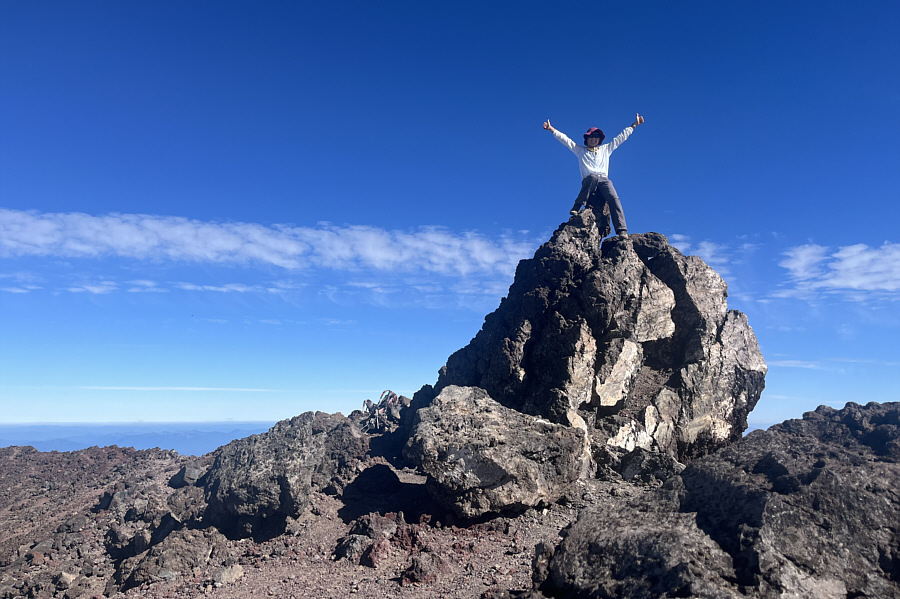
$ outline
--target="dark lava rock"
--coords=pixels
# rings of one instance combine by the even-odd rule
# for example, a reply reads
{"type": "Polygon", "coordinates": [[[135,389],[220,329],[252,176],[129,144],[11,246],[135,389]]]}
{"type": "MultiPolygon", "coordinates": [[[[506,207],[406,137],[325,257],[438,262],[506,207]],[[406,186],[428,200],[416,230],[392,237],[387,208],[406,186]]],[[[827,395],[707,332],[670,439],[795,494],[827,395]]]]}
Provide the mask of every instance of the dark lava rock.
{"type": "Polygon", "coordinates": [[[299,516],[308,503],[309,494],[314,490],[321,490],[337,479],[356,474],[356,468],[368,449],[368,438],[348,419],[339,414],[331,415],[320,412],[307,412],[295,418],[279,422],[269,432],[234,441],[216,450],[214,463],[203,480],[208,504],[204,520],[213,524],[231,538],[271,538],[285,532],[286,518],[299,516]]]}
{"type": "Polygon", "coordinates": [[[429,407],[417,411],[412,435],[403,454],[429,475],[429,487],[435,499],[462,518],[474,518],[490,513],[513,511],[555,502],[569,490],[571,484],[588,473],[590,466],[590,452],[585,432],[578,428],[557,424],[504,407],[489,397],[482,388],[447,386],[429,407]]]}
{"type": "Polygon", "coordinates": [[[441,577],[451,573],[452,569],[447,560],[432,552],[424,552],[412,556],[409,565],[401,575],[401,586],[407,586],[413,584],[432,584],[438,581],[441,577]]]}
{"type": "Polygon", "coordinates": [[[196,530],[181,529],[169,535],[162,541],[146,552],[125,560],[119,566],[115,578],[120,590],[125,590],[146,584],[173,579],[196,568],[207,565],[210,561],[223,557],[225,539],[216,529],[196,530]]]}
{"type": "Polygon", "coordinates": [[[182,467],[177,474],[170,479],[169,486],[176,489],[196,484],[204,473],[205,469],[200,465],[196,463],[189,463],[182,467]]]}
{"type": "MultiPolygon", "coordinates": [[[[520,263],[509,293],[469,345],[450,356],[433,390],[422,389],[432,397],[449,385],[481,387],[501,405],[559,423],[581,426],[582,421],[592,427],[592,442],[598,452],[610,447],[628,452],[637,447],[663,452],[680,461],[702,455],[739,439],[764,386],[766,367],[744,313],[727,309],[725,282],[697,256],[684,256],[659,233],[633,234],[627,239],[613,238],[602,243],[592,211],[586,210],[561,226],[533,257],[520,263]]],[[[428,403],[418,393],[414,403],[428,403]]]]}
{"type": "Polygon", "coordinates": [[[363,553],[360,559],[361,565],[373,568],[377,568],[389,560],[391,553],[391,542],[387,539],[380,539],[369,546],[363,553]]]}
{"type": "Polygon", "coordinates": [[[565,538],[554,550],[545,548],[535,560],[535,576],[545,594],[563,597],[807,597],[844,599],[848,597],[900,597],[900,403],[858,405],[851,403],[841,410],[824,407],[764,431],[755,431],[739,442],[694,462],[661,489],[615,511],[596,508],[584,511],[564,533],[565,538]]]}
{"type": "Polygon", "coordinates": [[[333,555],[335,559],[347,559],[355,563],[359,563],[359,561],[364,552],[374,543],[371,537],[357,534],[350,534],[338,539],[333,555]]]}
{"type": "Polygon", "coordinates": [[[617,465],[617,469],[623,480],[643,483],[654,484],[663,482],[672,476],[683,471],[684,466],[667,455],[656,452],[651,452],[638,447],[623,456],[617,465]]]}
{"type": "Polygon", "coordinates": [[[383,516],[376,513],[372,513],[361,517],[354,522],[349,531],[350,535],[363,535],[372,539],[391,538],[397,533],[398,527],[397,519],[395,513],[393,517],[383,516]]]}

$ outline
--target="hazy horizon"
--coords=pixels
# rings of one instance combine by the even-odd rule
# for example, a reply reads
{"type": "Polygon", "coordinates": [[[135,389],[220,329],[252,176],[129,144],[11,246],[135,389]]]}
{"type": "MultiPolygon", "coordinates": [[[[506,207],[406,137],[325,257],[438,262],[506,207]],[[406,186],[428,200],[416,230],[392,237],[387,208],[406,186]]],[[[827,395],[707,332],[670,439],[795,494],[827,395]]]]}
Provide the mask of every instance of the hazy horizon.
{"type": "MultiPolygon", "coordinates": [[[[233,440],[268,431],[276,422],[226,422],[110,423],[74,423],[0,424],[0,448],[14,446],[30,446],[42,452],[57,451],[76,451],[89,448],[116,445],[120,447],[133,447],[138,450],[156,448],[175,450],[183,455],[204,455],[233,440]]],[[[764,429],[776,423],[755,422],[751,420],[745,434],[757,429],[764,429]]]]}
{"type": "Polygon", "coordinates": [[[0,424],[0,447],[19,446],[31,446],[40,451],[76,451],[93,447],[117,446],[141,449],[161,448],[174,450],[183,455],[203,455],[233,440],[251,435],[265,432],[273,426],[275,422],[206,422],[128,423],[0,424]]]}

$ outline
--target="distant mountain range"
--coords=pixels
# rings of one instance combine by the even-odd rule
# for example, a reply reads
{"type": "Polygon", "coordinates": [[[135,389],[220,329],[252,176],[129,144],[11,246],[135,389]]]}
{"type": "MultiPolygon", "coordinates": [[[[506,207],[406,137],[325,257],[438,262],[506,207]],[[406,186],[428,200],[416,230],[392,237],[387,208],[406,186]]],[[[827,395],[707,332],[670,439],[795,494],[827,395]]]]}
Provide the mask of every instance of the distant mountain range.
{"type": "Polygon", "coordinates": [[[139,449],[161,448],[174,450],[184,455],[203,455],[233,440],[266,431],[275,423],[266,421],[252,422],[226,422],[146,423],[23,424],[0,424],[0,447],[13,446],[31,446],[40,451],[74,451],[93,446],[101,447],[114,445],[139,449]]]}

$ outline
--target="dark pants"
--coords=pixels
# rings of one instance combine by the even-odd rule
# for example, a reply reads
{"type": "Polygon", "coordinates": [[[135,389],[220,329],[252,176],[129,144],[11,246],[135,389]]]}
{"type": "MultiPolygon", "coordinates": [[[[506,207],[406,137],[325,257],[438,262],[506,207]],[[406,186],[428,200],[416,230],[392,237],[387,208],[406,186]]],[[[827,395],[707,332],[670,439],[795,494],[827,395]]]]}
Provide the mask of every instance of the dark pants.
{"type": "Polygon", "coordinates": [[[585,205],[592,208],[596,216],[602,215],[604,204],[608,204],[611,217],[616,233],[620,235],[627,232],[627,226],[623,210],[618,196],[610,180],[596,175],[588,175],[583,181],[581,190],[572,209],[577,212],[585,205]]]}

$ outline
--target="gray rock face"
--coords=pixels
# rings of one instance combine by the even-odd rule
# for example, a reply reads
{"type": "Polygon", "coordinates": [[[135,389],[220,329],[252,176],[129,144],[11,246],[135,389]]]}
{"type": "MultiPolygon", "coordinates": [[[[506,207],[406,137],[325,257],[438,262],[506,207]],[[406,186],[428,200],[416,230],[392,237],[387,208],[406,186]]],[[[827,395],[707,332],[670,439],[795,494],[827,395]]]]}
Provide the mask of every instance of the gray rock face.
{"type": "Polygon", "coordinates": [[[204,468],[196,463],[189,463],[182,467],[176,475],[169,481],[169,485],[173,488],[178,489],[187,486],[194,485],[204,473],[204,468]]]}
{"type": "Polygon", "coordinates": [[[551,552],[542,583],[542,591],[550,596],[569,597],[615,598],[700,597],[711,599],[744,597],[724,580],[733,575],[730,556],[693,525],[693,515],[673,512],[647,513],[645,506],[623,506],[614,515],[603,509],[586,510],[565,534],[565,539],[555,551],[551,552]]]}
{"type": "Polygon", "coordinates": [[[163,541],[144,552],[123,562],[116,573],[120,577],[119,588],[125,590],[147,584],[173,579],[194,568],[206,565],[215,554],[224,551],[224,537],[214,529],[200,530],[181,529],[167,536],[163,541]]]}
{"type": "Polygon", "coordinates": [[[557,424],[504,407],[490,397],[482,388],[448,386],[429,406],[417,411],[411,437],[403,452],[406,458],[428,474],[435,498],[461,517],[471,518],[490,513],[519,510],[558,500],[578,478],[585,475],[590,465],[590,455],[586,436],[581,429],[557,424]]]}
{"type": "Polygon", "coordinates": [[[368,436],[362,434],[352,422],[339,414],[332,415],[319,412],[308,412],[294,418],[277,423],[269,432],[234,441],[218,449],[213,465],[203,480],[208,505],[204,519],[232,538],[260,537],[270,538],[283,532],[287,517],[298,517],[307,504],[310,491],[322,489],[333,481],[351,473],[368,450],[368,436]]]}
{"type": "Polygon", "coordinates": [[[535,573],[544,592],[552,596],[615,597],[730,597],[793,598],[900,597],[900,433],[900,403],[872,404],[863,407],[852,403],[842,410],[825,407],[764,431],[755,431],[738,443],[691,463],[680,476],[670,479],[665,488],[615,512],[601,509],[586,510],[568,530],[559,546],[538,556],[535,573]]]}
{"type": "Polygon", "coordinates": [[[587,209],[560,227],[530,260],[520,261],[512,287],[496,311],[487,316],[483,327],[469,345],[453,354],[440,374],[434,393],[450,385],[480,387],[504,406],[553,421],[590,429],[596,451],[613,450],[624,453],[637,447],[665,453],[679,461],[702,455],[739,439],[764,386],[766,367],[744,313],[727,309],[725,282],[698,257],[683,255],[658,233],[634,234],[628,239],[607,239],[602,246],[593,213],[587,209]]]}

